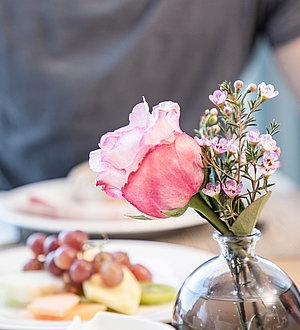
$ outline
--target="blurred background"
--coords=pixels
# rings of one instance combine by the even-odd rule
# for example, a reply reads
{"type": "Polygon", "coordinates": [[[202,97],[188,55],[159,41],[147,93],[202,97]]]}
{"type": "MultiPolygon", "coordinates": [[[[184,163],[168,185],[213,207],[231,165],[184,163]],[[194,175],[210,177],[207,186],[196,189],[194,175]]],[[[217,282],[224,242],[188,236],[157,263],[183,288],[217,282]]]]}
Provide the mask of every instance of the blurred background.
{"type": "Polygon", "coordinates": [[[300,69],[299,64],[300,5],[299,0],[267,0],[259,1],[231,0],[227,2],[219,0],[212,1],[152,0],[74,1],[0,0],[0,132],[0,190],[6,190],[32,182],[64,176],[76,165],[88,159],[89,152],[97,147],[97,142],[102,134],[125,125],[132,107],[140,101],[143,94],[151,106],[165,100],[177,101],[182,108],[181,123],[183,129],[191,133],[197,126],[200,114],[211,105],[207,97],[223,80],[233,81],[242,77],[246,83],[272,82],[280,92],[280,97],[270,103],[260,117],[262,125],[271,118],[275,117],[283,123],[280,144],[283,148],[283,171],[291,176],[295,182],[300,180],[297,166],[299,159],[298,136],[297,127],[299,111],[293,91],[300,95],[298,77],[300,69]]]}
{"type": "MultiPolygon", "coordinates": [[[[287,175],[298,185],[300,181],[299,160],[300,162],[300,149],[298,143],[300,139],[299,125],[300,113],[300,105],[299,100],[296,96],[287,78],[283,73],[279,65],[267,40],[262,38],[256,45],[252,58],[242,74],[242,78],[246,81],[252,81],[256,82],[263,81],[267,81],[272,82],[280,92],[280,96],[271,103],[264,106],[267,111],[260,112],[258,115],[259,125],[261,129],[267,126],[270,121],[275,117],[281,124],[281,131],[277,137],[278,143],[282,149],[282,166],[281,171],[287,175]]],[[[300,58],[299,65],[300,67],[300,58]]]]}
{"type": "MultiPolygon", "coordinates": [[[[0,190],[2,196],[10,196],[12,189],[29,184],[33,184],[16,196],[14,204],[5,215],[1,209],[0,219],[23,227],[25,221],[10,210],[55,216],[60,220],[78,215],[67,203],[52,199],[56,196],[71,196],[72,201],[85,199],[96,194],[93,185],[93,177],[86,164],[78,172],[71,169],[88,160],[89,151],[96,149],[101,135],[127,124],[129,111],[145,96],[151,108],[162,101],[171,100],[179,103],[181,107],[181,127],[191,134],[198,125],[200,116],[206,108],[213,107],[207,96],[223,81],[241,79],[247,84],[264,82],[273,84],[280,95],[266,104],[265,109],[259,113],[259,127],[264,128],[274,117],[282,124],[278,144],[282,149],[282,169],[275,180],[278,184],[276,189],[284,195],[298,190],[300,179],[299,117],[300,113],[300,0],[200,0],[100,0],[23,0],[0,0],[0,190]],[[63,193],[61,189],[66,181],[44,181],[67,177],[72,172],[68,193],[63,193]],[[40,186],[34,183],[44,182],[48,196],[41,198],[40,186]],[[26,195],[27,205],[19,202],[26,195]],[[27,192],[36,188],[38,192],[34,194],[27,192]],[[57,182],[57,190],[51,190],[57,182]]],[[[27,226],[34,230],[33,219],[27,218],[27,226]]],[[[95,217],[97,210],[92,215],[88,206],[88,217],[95,217]]],[[[111,211],[111,205],[107,210],[106,217],[111,211]]],[[[4,238],[9,237],[3,229],[4,238]]]]}

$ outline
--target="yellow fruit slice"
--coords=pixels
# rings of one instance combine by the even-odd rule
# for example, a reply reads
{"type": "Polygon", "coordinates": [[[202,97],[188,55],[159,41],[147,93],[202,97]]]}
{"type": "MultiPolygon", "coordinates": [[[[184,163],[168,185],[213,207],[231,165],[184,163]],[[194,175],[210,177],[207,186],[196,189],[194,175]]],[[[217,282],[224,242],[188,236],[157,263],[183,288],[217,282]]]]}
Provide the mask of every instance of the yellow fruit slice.
{"type": "Polygon", "coordinates": [[[88,300],[103,304],[108,307],[118,312],[130,315],[136,313],[140,303],[141,295],[141,288],[139,283],[131,272],[125,267],[123,267],[123,271],[124,275],[122,282],[116,286],[111,288],[107,287],[102,283],[101,276],[97,274],[93,275],[90,280],[83,283],[83,290],[85,296],[88,300]]]}

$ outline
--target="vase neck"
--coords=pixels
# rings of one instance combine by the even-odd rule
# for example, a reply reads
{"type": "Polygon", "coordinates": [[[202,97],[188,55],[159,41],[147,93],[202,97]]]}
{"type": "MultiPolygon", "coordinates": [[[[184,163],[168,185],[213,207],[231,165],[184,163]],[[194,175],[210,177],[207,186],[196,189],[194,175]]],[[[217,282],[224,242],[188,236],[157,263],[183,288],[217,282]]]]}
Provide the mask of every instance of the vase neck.
{"type": "Polygon", "coordinates": [[[217,241],[220,247],[222,256],[227,260],[230,261],[237,258],[246,261],[250,258],[254,258],[256,254],[255,252],[256,242],[260,239],[261,234],[259,230],[255,229],[251,235],[247,236],[225,236],[216,231],[213,235],[214,239],[217,241]]]}

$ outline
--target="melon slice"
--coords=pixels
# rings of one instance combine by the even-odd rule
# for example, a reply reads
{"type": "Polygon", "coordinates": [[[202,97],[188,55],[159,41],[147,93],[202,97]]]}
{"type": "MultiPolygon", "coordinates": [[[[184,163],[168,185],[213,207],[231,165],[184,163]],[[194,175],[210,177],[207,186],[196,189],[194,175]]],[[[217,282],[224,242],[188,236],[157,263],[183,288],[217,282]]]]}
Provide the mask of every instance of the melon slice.
{"type": "Polygon", "coordinates": [[[124,275],[123,279],[121,283],[115,287],[109,288],[102,283],[101,276],[98,274],[93,275],[89,280],[83,283],[83,289],[85,296],[88,300],[103,304],[108,307],[118,312],[130,315],[136,313],[140,303],[141,295],[141,288],[139,283],[136,279],[134,275],[125,267],[123,267],[123,271],[124,275]]]}
{"type": "Polygon", "coordinates": [[[53,316],[45,315],[35,315],[35,319],[39,320],[56,321],[69,321],[73,320],[75,316],[79,316],[81,320],[87,321],[88,320],[92,319],[98,312],[102,312],[106,310],[106,306],[105,306],[101,304],[91,303],[82,303],[77,305],[68,312],[66,316],[62,317],[53,316]]]}
{"type": "Polygon", "coordinates": [[[83,303],[74,307],[69,313],[65,319],[66,320],[73,320],[74,316],[78,316],[83,320],[89,320],[93,318],[96,314],[98,312],[102,312],[106,310],[107,308],[106,306],[102,304],[92,303],[83,303]]]}
{"type": "Polygon", "coordinates": [[[67,316],[75,306],[79,304],[80,300],[80,297],[74,294],[70,293],[65,293],[63,294],[59,294],[46,296],[37,298],[33,301],[27,306],[28,311],[32,313],[35,318],[63,318],[67,316]]]}

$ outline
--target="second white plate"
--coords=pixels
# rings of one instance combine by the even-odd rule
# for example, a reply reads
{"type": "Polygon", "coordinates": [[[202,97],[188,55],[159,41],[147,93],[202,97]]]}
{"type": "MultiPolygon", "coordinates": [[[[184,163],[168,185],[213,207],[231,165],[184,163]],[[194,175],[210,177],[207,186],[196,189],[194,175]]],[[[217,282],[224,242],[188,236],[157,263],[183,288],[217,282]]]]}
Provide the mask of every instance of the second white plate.
{"type": "Polygon", "coordinates": [[[4,222],[35,231],[58,232],[64,230],[80,230],[85,231],[91,234],[126,235],[148,234],[186,228],[202,224],[206,221],[193,210],[189,208],[181,217],[147,221],[131,219],[123,215],[130,212],[135,215],[139,213],[137,210],[128,209],[125,203],[109,203],[102,199],[92,201],[81,205],[75,201],[70,202],[70,188],[67,179],[63,178],[36,183],[21,187],[8,192],[4,192],[0,194],[0,220],[4,222]],[[17,208],[25,204],[29,196],[41,197],[46,200],[52,200],[59,205],[58,207],[65,208],[62,213],[60,211],[56,217],[51,217],[44,215],[39,215],[18,211],[17,208]],[[69,217],[63,217],[59,215],[64,212],[69,217]],[[79,217],[81,212],[84,218],[79,217]],[[86,210],[87,215],[84,214],[86,210]]]}
{"type": "MultiPolygon", "coordinates": [[[[213,256],[205,251],[174,244],[146,241],[124,240],[111,240],[106,247],[106,251],[124,251],[128,253],[133,263],[142,263],[152,271],[154,282],[169,284],[179,289],[186,278],[196,267],[213,256]]],[[[69,322],[58,322],[38,321],[25,319],[22,311],[12,308],[0,304],[0,329],[40,330],[42,329],[49,330],[65,329],[69,322]]],[[[22,247],[7,250],[0,252],[0,275],[2,274],[20,271],[24,263],[30,256],[30,251],[26,248],[22,247]]],[[[167,305],[149,306],[141,306],[135,316],[141,317],[155,321],[169,322],[171,320],[173,304],[165,304],[167,305]]]]}

